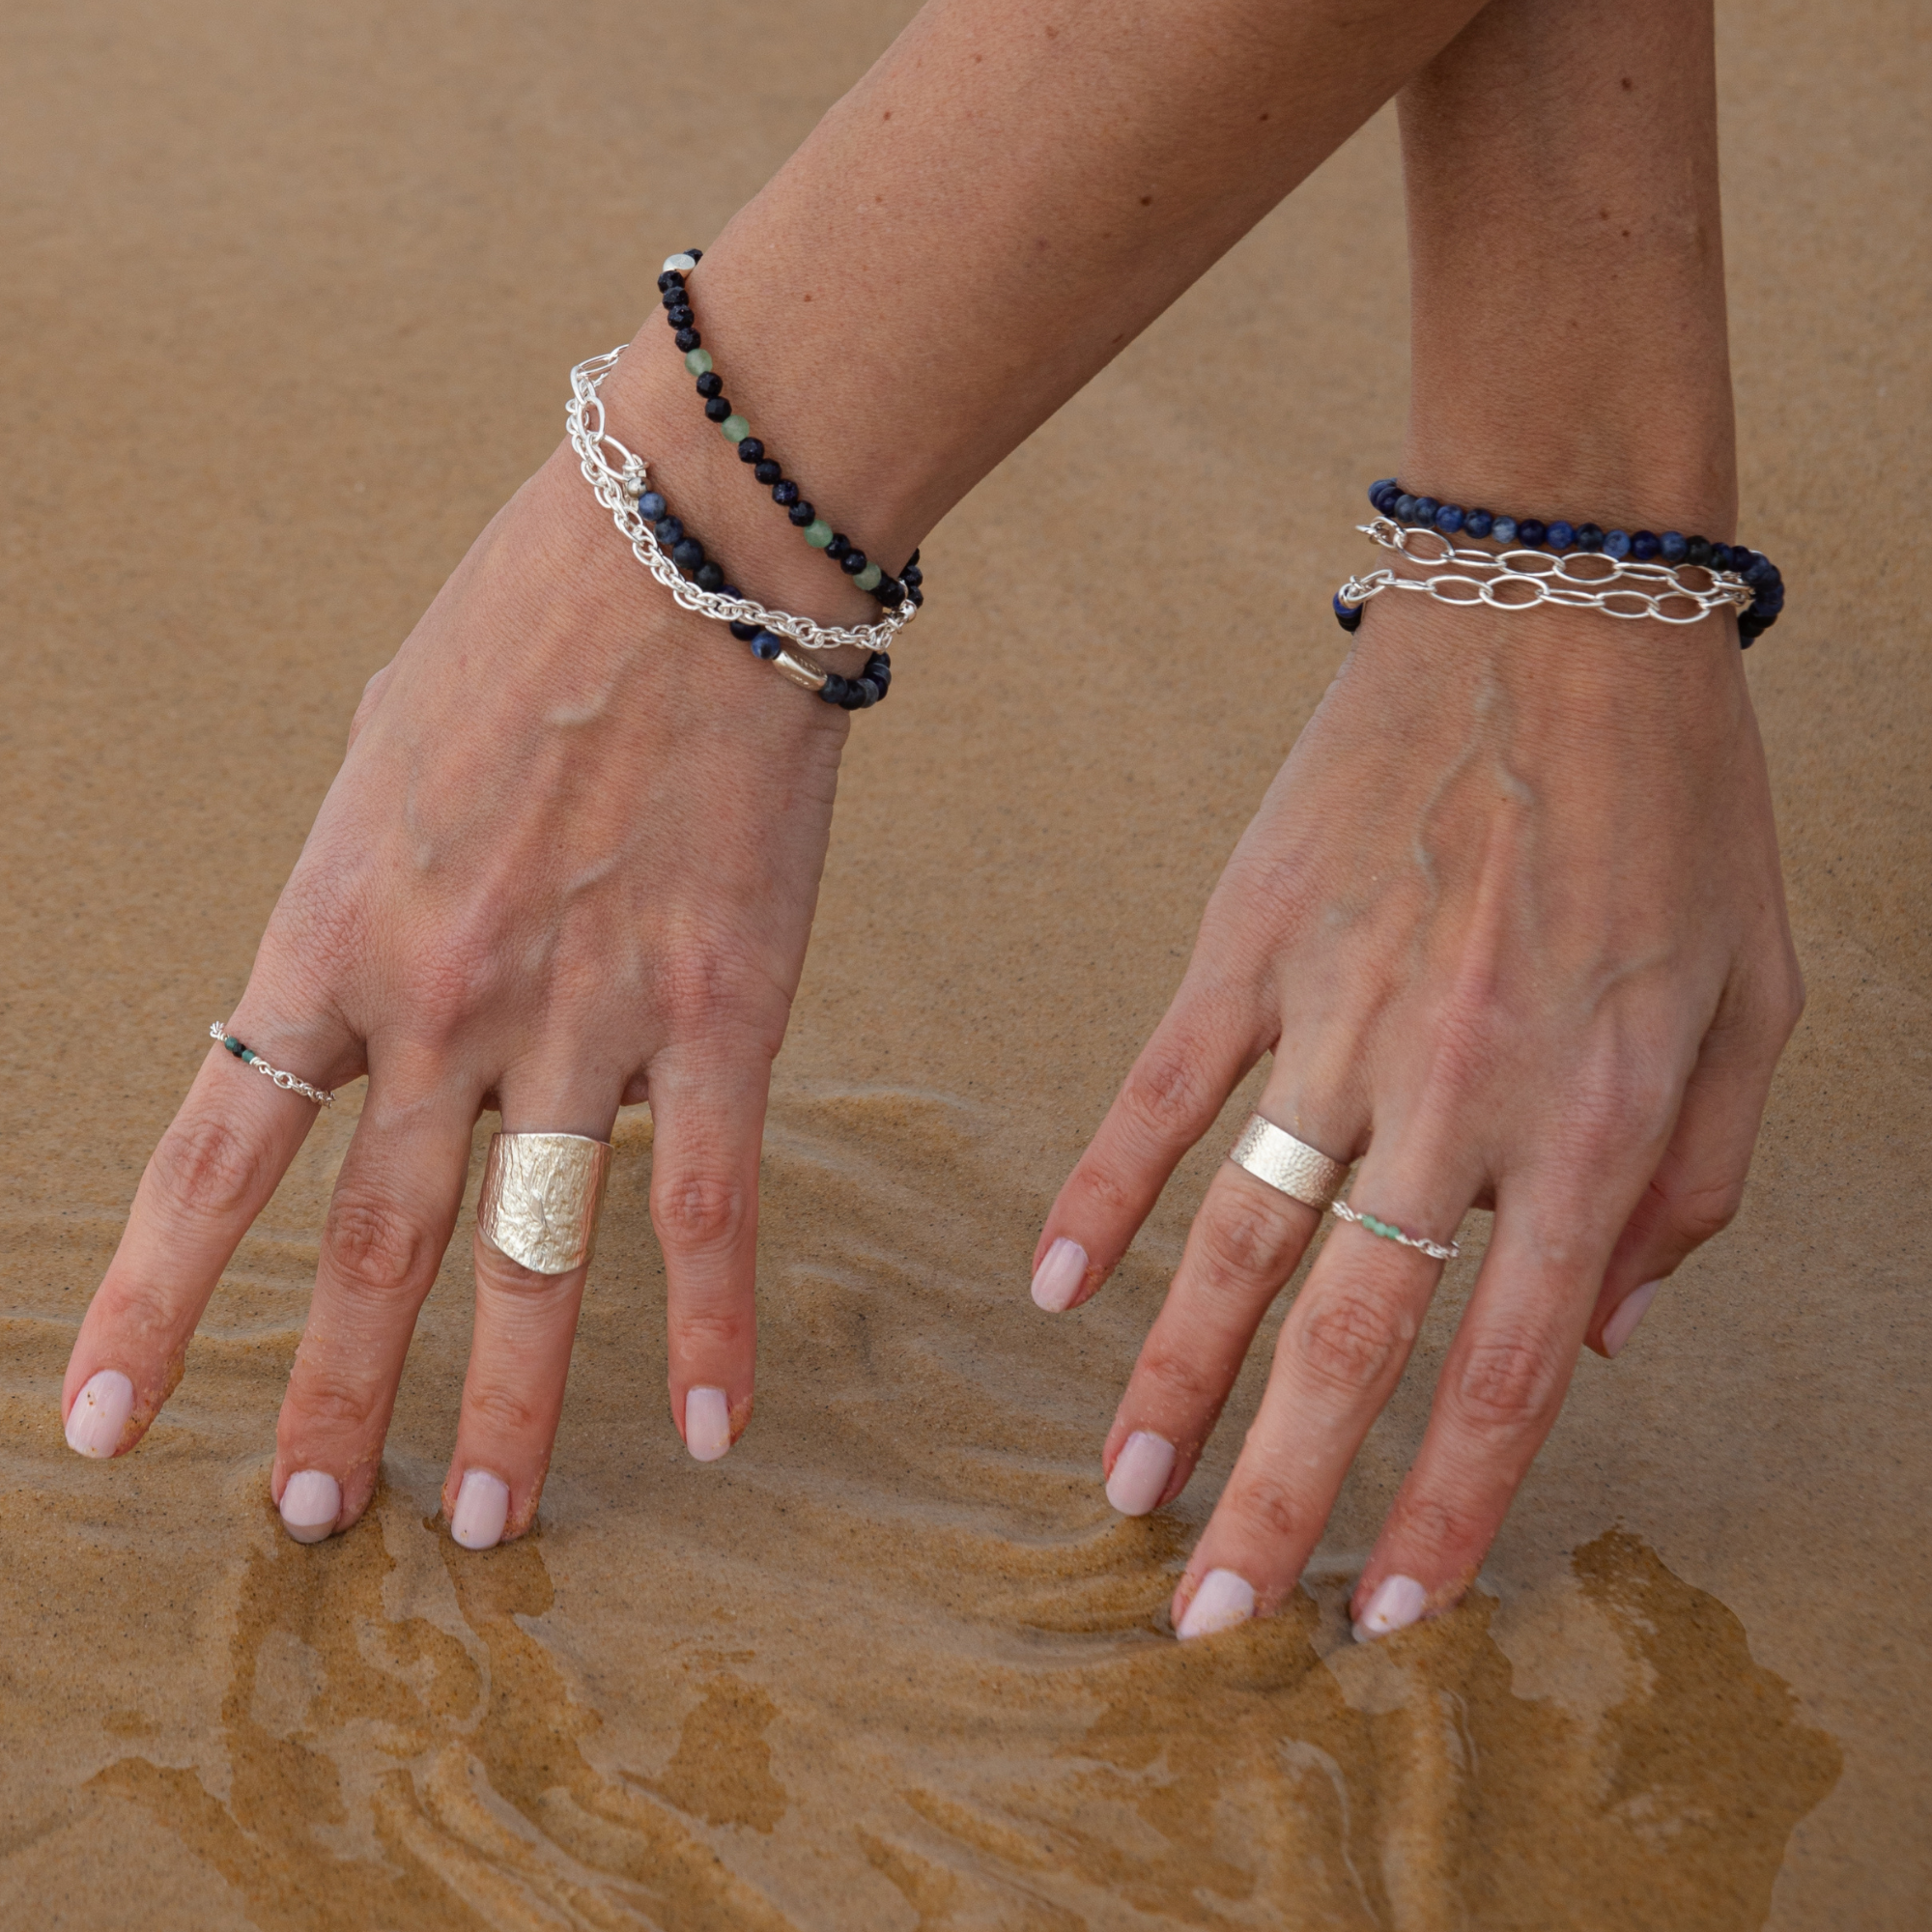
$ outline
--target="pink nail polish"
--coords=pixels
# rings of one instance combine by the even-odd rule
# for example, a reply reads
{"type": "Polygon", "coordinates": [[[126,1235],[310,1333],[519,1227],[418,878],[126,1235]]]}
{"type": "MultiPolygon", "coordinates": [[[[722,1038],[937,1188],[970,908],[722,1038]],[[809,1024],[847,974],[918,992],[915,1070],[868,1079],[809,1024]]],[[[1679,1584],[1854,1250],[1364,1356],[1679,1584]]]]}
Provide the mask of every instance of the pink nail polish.
{"type": "Polygon", "coordinates": [[[1427,1605],[1427,1593],[1419,1581],[1402,1575],[1390,1575],[1378,1586],[1353,1626],[1355,1641],[1365,1642],[1409,1626],[1420,1618],[1427,1605]]]}
{"type": "Polygon", "coordinates": [[[1155,1508],[1165,1491],[1176,1461],[1175,1446],[1151,1432],[1134,1431],[1121,1450],[1106,1485],[1106,1497],[1113,1508],[1126,1517],[1146,1516],[1155,1508]]]}
{"type": "Polygon", "coordinates": [[[1644,1316],[1662,1283],[1654,1280],[1637,1288],[1620,1303],[1605,1323],[1603,1333],[1603,1343],[1605,1355],[1613,1359],[1618,1355],[1644,1316]]]}
{"type": "Polygon", "coordinates": [[[465,1473],[450,1520],[451,1539],[464,1548],[478,1550],[490,1549],[501,1540],[509,1506],[509,1489],[502,1480],[487,1471],[471,1468],[465,1473]]]}
{"type": "Polygon", "coordinates": [[[82,1456],[99,1459],[112,1458],[121,1440],[132,1405],[133,1390],[130,1378],[119,1371],[105,1370],[94,1374],[78,1393],[67,1418],[65,1433],[69,1447],[82,1456]]]}
{"type": "Polygon", "coordinates": [[[320,1471],[299,1471],[290,1476],[284,1488],[279,1507],[286,1531],[296,1541],[309,1545],[326,1539],[332,1531],[341,1508],[341,1492],[336,1478],[320,1471]]]}
{"type": "Polygon", "coordinates": [[[724,1457],[731,1446],[728,1404],[724,1390],[713,1387],[695,1387],[687,1392],[685,1406],[685,1438],[689,1453],[696,1460],[707,1463],[724,1457]]]}
{"type": "Polygon", "coordinates": [[[1032,1279],[1032,1296],[1038,1307],[1049,1312],[1062,1312],[1070,1306],[1082,1284],[1089,1266],[1089,1257],[1082,1245],[1066,1237],[1059,1237],[1051,1244],[1032,1279]]]}
{"type": "Polygon", "coordinates": [[[1235,1572],[1216,1568],[1206,1575],[1176,1630],[1182,1640],[1211,1634],[1236,1626],[1252,1618],[1257,1596],[1252,1585],[1235,1572]]]}

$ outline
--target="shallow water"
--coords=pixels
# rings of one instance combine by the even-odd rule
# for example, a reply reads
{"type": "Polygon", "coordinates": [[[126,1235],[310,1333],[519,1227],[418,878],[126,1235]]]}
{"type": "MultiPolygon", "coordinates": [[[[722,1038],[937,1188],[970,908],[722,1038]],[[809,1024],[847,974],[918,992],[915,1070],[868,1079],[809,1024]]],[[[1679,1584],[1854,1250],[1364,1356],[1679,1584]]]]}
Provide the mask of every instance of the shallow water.
{"type": "Polygon", "coordinates": [[[359,1100],[324,1119],[210,1307],[180,1391],[137,1455],[107,1467],[67,1454],[55,1409],[64,1357],[146,1155],[224,1010],[330,771],[354,699],[497,502],[552,446],[569,363],[625,334],[663,252],[716,229],[896,24],[891,7],[709,7],[701,20],[447,5],[87,5],[13,18],[0,93],[7,280],[0,287],[7,663],[0,1305],[0,1925],[281,1927],[1918,1927],[1928,1917],[1927,1219],[1925,642],[1915,534],[1856,556],[1833,535],[1868,512],[1873,477],[1922,477],[1923,146],[1910,83],[1924,37],[1902,4],[1729,14],[1723,72],[1747,534],[1781,559],[1794,604],[1749,668],[1770,744],[1811,1008],[1782,1069],[1744,1216],[1674,1280],[1616,1365],[1591,1359],[1466,1607],[1369,1650],[1346,1640],[1346,1590],[1409,1456],[1484,1236],[1482,1216],[1288,1612],[1184,1652],[1166,1634],[1164,1604],[1259,1392],[1251,1368],[1186,1498],[1149,1522],[1116,1520],[1098,1492],[1098,1445],[1202,1187],[1247,1097],[1179,1174],[1113,1287],[1073,1318],[1040,1317],[1024,1287],[1037,1218],[1178,978],[1208,886],[1341,653],[1325,602],[1354,554],[1348,511],[1400,432],[1404,317],[1391,130],[1378,122],[982,489],[927,546],[936,592],[887,708],[855,730],[818,925],[766,1140],[757,1418],[723,1464],[690,1463],[668,1419],[647,1114],[627,1114],[540,1531],[521,1546],[466,1555],[432,1521],[468,1350],[467,1229],[423,1314],[375,1508],[349,1537],[307,1550],[283,1538],[265,1497],[275,1410],[303,1316],[324,1203],[359,1100]],[[1146,477],[1199,504],[1223,550],[1213,604],[1117,507],[1146,477]]]}

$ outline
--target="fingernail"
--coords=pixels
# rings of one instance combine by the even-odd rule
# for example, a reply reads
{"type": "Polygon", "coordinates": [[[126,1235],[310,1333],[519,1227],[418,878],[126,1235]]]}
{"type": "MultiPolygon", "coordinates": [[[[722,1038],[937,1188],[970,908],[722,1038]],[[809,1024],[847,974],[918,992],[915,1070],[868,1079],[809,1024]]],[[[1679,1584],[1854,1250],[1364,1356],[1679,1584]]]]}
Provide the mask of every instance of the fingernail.
{"type": "Polygon", "coordinates": [[[1378,1585],[1353,1626],[1355,1641],[1365,1642],[1406,1627],[1419,1619],[1427,1605],[1427,1593],[1418,1581],[1406,1576],[1390,1575],[1378,1585]]]}
{"type": "Polygon", "coordinates": [[[1256,1599],[1254,1587],[1235,1572],[1218,1568],[1207,1574],[1177,1628],[1178,1637],[1188,1639],[1214,1634],[1247,1621],[1253,1614],[1256,1599]]]}
{"type": "Polygon", "coordinates": [[[301,1471],[293,1474],[285,1485],[279,1507],[287,1534],[299,1543],[313,1544],[330,1535],[341,1509],[341,1492],[337,1480],[325,1472],[301,1471]]]}
{"type": "Polygon", "coordinates": [[[1036,1271],[1032,1283],[1032,1296],[1037,1306],[1049,1312],[1062,1312],[1070,1306],[1084,1280],[1089,1264],[1088,1253],[1080,1244],[1066,1237],[1059,1237],[1050,1246],[1036,1271]]]}
{"type": "Polygon", "coordinates": [[[82,1456],[99,1459],[112,1458],[122,1437],[132,1406],[133,1390],[129,1378],[118,1371],[104,1370],[96,1373],[79,1391],[68,1415],[65,1430],[68,1446],[82,1456]]]}
{"type": "Polygon", "coordinates": [[[450,1520],[451,1539],[464,1548],[480,1550],[493,1548],[501,1540],[509,1505],[509,1489],[501,1479],[484,1470],[469,1469],[464,1476],[450,1520]]]}
{"type": "Polygon", "coordinates": [[[1615,1359],[1644,1316],[1662,1283],[1654,1281],[1639,1287],[1623,1300],[1605,1323],[1603,1334],[1603,1343],[1605,1355],[1615,1359]]]}
{"type": "Polygon", "coordinates": [[[707,1463],[724,1457],[731,1446],[728,1405],[724,1390],[712,1387],[696,1387],[687,1392],[685,1407],[685,1438],[689,1453],[696,1460],[707,1463]]]}
{"type": "Polygon", "coordinates": [[[1141,1517],[1155,1509],[1164,1492],[1176,1462],[1175,1446],[1151,1432],[1134,1432],[1122,1449],[1106,1485],[1106,1496],[1112,1507],[1124,1516],[1141,1517]]]}

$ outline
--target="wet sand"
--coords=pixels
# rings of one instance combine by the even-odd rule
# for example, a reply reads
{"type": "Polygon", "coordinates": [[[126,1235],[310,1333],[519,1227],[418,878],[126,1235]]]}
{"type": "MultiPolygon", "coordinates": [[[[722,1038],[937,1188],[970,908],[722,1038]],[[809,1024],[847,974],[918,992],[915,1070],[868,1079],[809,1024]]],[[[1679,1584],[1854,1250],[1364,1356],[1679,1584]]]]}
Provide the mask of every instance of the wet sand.
{"type": "Polygon", "coordinates": [[[1095,1459],[1116,1394],[1245,1094],[1176,1180],[1108,1295],[1072,1319],[1038,1316],[1024,1281],[1038,1216],[1174,985],[1217,867],[1342,653],[1326,599],[1355,555],[1356,497],[1396,449],[1406,377],[1393,128],[1378,120],[945,524],[926,549],[936,592],[887,706],[854,730],[816,938],[779,1077],[765,1163],[758,1417],[724,1464],[689,1463],[668,1418],[647,1114],[627,1114],[539,1533],[478,1558],[433,1522],[469,1339],[468,1231],[461,1231],[412,1350],[377,1505],[354,1533],[314,1549],[285,1540],[266,1500],[273,1424],[355,1097],[323,1120],[210,1307],[178,1394],[137,1455],[107,1466],[67,1453],[55,1414],[62,1364],[147,1154],[243,980],[254,943],[336,760],[352,704],[491,511],[555,442],[570,363],[630,334],[668,249],[716,231],[890,36],[905,7],[527,8],[86,3],[12,11],[0,74],[5,620],[5,1398],[0,1419],[0,1924],[333,1928],[1920,1927],[1932,1909],[1928,1355],[1926,539],[1885,506],[1924,496],[1925,20],[1905,1],[1724,11],[1727,202],[1747,535],[1783,563],[1792,611],[1752,660],[1812,1004],[1780,1074],[1742,1219],[1679,1274],[1615,1366],[1591,1358],[1467,1607],[1367,1651],[1346,1640],[1346,1588],[1409,1455],[1476,1256],[1453,1268],[1402,1391],[1366,1447],[1302,1593],[1281,1618],[1184,1651],[1164,1634],[1164,1601],[1259,1393],[1251,1371],[1183,1503],[1141,1523],[1105,1508],[1095,1459]],[[1201,508],[1223,559],[1214,606],[1117,503],[1149,475],[1201,508]]]}

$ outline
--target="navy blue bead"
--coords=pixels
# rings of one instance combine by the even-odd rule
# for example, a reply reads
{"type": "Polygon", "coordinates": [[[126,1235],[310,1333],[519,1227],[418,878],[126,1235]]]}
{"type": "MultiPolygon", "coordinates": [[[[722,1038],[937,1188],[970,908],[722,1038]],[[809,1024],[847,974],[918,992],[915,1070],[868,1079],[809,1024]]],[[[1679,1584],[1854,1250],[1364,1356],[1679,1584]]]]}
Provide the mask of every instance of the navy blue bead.
{"type": "Polygon", "coordinates": [[[694,326],[677,329],[674,338],[675,345],[679,352],[686,354],[701,346],[701,335],[694,326]]]}
{"type": "Polygon", "coordinates": [[[1539,519],[1520,520],[1517,526],[1517,542],[1524,548],[1535,549],[1542,546],[1547,536],[1547,527],[1539,519]]]}
{"type": "Polygon", "coordinates": [[[1574,541],[1577,548],[1587,553],[1597,553],[1602,551],[1605,540],[1605,531],[1593,523],[1587,523],[1576,528],[1574,541]]]}
{"type": "Polygon", "coordinates": [[[781,466],[774,460],[767,458],[757,462],[753,471],[755,481],[762,485],[774,485],[781,480],[782,473],[781,466]]]}
{"type": "Polygon", "coordinates": [[[825,683],[817,694],[822,701],[837,705],[842,705],[849,681],[835,672],[827,675],[825,683]]]}
{"type": "Polygon", "coordinates": [[[850,547],[838,559],[842,570],[848,575],[856,577],[867,567],[867,558],[864,551],[850,547]]]}
{"type": "Polygon", "coordinates": [[[696,317],[689,304],[681,300],[675,305],[667,309],[667,322],[674,329],[681,329],[693,326],[696,317]]]}
{"type": "Polygon", "coordinates": [[[668,310],[687,305],[681,277],[673,283],[668,283],[662,275],[660,280],[662,305],[668,310]]]}
{"type": "Polygon", "coordinates": [[[737,448],[739,461],[749,464],[755,464],[763,460],[764,446],[759,439],[748,436],[740,440],[737,448]]]}
{"type": "MultiPolygon", "coordinates": [[[[912,571],[919,565],[921,554],[917,547],[907,559],[906,565],[900,576],[904,576],[906,571],[912,571]]],[[[920,581],[916,577],[915,582],[920,581]]]]}
{"type": "Polygon", "coordinates": [[[672,546],[670,553],[671,559],[682,571],[696,571],[704,561],[704,552],[702,544],[695,538],[688,536],[672,546]]]}
{"type": "Polygon", "coordinates": [[[1433,526],[1437,512],[1441,506],[1437,500],[1431,497],[1423,496],[1414,498],[1413,521],[1418,525],[1433,526]]]}
{"type": "Polygon", "coordinates": [[[762,660],[768,661],[775,660],[785,647],[785,639],[766,629],[755,629],[750,642],[753,654],[762,660]]]}
{"type": "Polygon", "coordinates": [[[1620,529],[1612,529],[1605,534],[1603,544],[1603,554],[1618,560],[1630,556],[1633,538],[1629,533],[1620,529]]]}
{"type": "Polygon", "coordinates": [[[1568,522],[1559,520],[1548,525],[1546,535],[1547,546],[1553,552],[1566,551],[1574,547],[1576,542],[1576,530],[1568,522]]]}
{"type": "Polygon", "coordinates": [[[732,620],[727,626],[732,636],[740,641],[749,643],[757,634],[759,626],[740,620],[732,620]]]}
{"type": "Polygon", "coordinates": [[[1346,604],[1338,591],[1333,599],[1332,606],[1337,621],[1346,632],[1352,633],[1358,628],[1362,618],[1362,608],[1356,607],[1352,608],[1346,604]]]}
{"type": "Polygon", "coordinates": [[[917,609],[923,605],[923,589],[916,585],[907,585],[906,590],[906,595],[917,609]]]}
{"type": "Polygon", "coordinates": [[[1659,555],[1664,563],[1674,566],[1686,561],[1688,545],[1682,534],[1674,531],[1666,531],[1659,538],[1659,555]]]}
{"type": "Polygon", "coordinates": [[[1368,498],[1372,506],[1380,511],[1383,507],[1381,500],[1383,492],[1399,492],[1400,487],[1397,479],[1390,477],[1378,479],[1370,486],[1368,493],[1368,498]]]}
{"type": "Polygon", "coordinates": [[[1467,511],[1464,516],[1463,527],[1464,533],[1478,540],[1490,537],[1495,521],[1492,513],[1481,508],[1467,511]]]}
{"type": "Polygon", "coordinates": [[[700,590],[715,593],[722,589],[724,579],[723,571],[715,561],[706,561],[694,574],[694,582],[700,590]]]}
{"type": "Polygon", "coordinates": [[[657,286],[661,292],[675,288],[683,288],[684,278],[681,272],[673,270],[668,270],[660,273],[657,279],[657,286]]]}
{"type": "Polygon", "coordinates": [[[669,549],[684,539],[685,531],[681,520],[667,515],[655,524],[655,533],[661,546],[669,549]]]}
{"type": "Polygon", "coordinates": [[[900,581],[888,578],[882,581],[875,593],[878,602],[888,610],[896,609],[908,594],[907,586],[900,581]]]}
{"type": "Polygon", "coordinates": [[[788,519],[793,526],[803,528],[810,525],[815,519],[815,508],[809,499],[797,498],[788,507],[788,519]]]}
{"type": "Polygon", "coordinates": [[[902,581],[910,587],[916,587],[923,584],[923,571],[915,561],[909,561],[900,574],[902,581]]]}
{"type": "Polygon", "coordinates": [[[857,689],[860,695],[860,708],[869,708],[878,702],[883,693],[874,681],[869,678],[862,676],[857,682],[857,689]]]}
{"type": "Polygon", "coordinates": [[[1738,625],[1742,645],[1746,647],[1771,626],[1769,621],[1747,612],[1739,619],[1738,625]]]}
{"type": "Polygon", "coordinates": [[[668,500],[658,492],[648,490],[639,497],[637,505],[638,513],[645,522],[654,524],[668,514],[668,500]]]}
{"type": "Polygon", "coordinates": [[[706,401],[704,412],[710,421],[722,423],[733,412],[728,399],[721,394],[712,397],[706,401]]]}
{"type": "Polygon", "coordinates": [[[1700,535],[1693,535],[1686,539],[1686,562],[1699,568],[1709,567],[1712,561],[1713,547],[1708,540],[1700,535]]]}
{"type": "Polygon", "coordinates": [[[1655,560],[1661,549],[1661,541],[1656,534],[1645,529],[1639,529],[1631,536],[1631,556],[1634,561],[1647,562],[1655,560]]]}
{"type": "Polygon", "coordinates": [[[1435,527],[1443,534],[1453,536],[1463,528],[1466,515],[1460,505],[1444,504],[1436,510],[1434,520],[1435,527]]]}
{"type": "Polygon", "coordinates": [[[686,248],[680,251],[686,255],[695,264],[701,260],[703,251],[696,246],[686,248]]]}
{"type": "Polygon", "coordinates": [[[705,371],[696,379],[696,393],[707,399],[722,393],[724,388],[722,378],[714,371],[705,371]]]}
{"type": "Polygon", "coordinates": [[[1397,497],[1391,513],[1397,521],[1406,524],[1412,523],[1416,517],[1417,499],[1406,492],[1397,497]]]}
{"type": "Polygon", "coordinates": [[[841,560],[851,549],[850,540],[841,533],[836,531],[825,547],[825,554],[835,560],[841,560]]]}
{"type": "Polygon", "coordinates": [[[1762,554],[1753,553],[1751,560],[1743,572],[1746,582],[1755,586],[1763,586],[1773,582],[1776,575],[1775,568],[1762,554]]]}
{"type": "Polygon", "coordinates": [[[787,480],[776,483],[772,491],[773,499],[782,507],[788,508],[798,502],[800,498],[799,487],[795,482],[787,480]]]}
{"type": "Polygon", "coordinates": [[[1515,520],[1506,516],[1493,518],[1490,534],[1497,543],[1507,548],[1515,544],[1519,533],[1519,527],[1515,520]]]}

